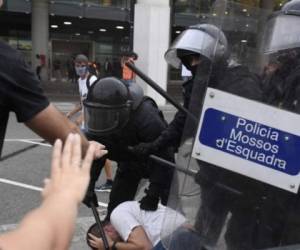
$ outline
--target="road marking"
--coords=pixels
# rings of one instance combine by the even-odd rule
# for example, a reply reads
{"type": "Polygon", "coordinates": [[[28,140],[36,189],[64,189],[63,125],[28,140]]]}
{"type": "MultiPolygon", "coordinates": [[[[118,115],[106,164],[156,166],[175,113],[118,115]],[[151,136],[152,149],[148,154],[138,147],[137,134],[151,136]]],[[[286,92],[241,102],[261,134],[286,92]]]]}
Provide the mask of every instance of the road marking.
{"type": "MultiPolygon", "coordinates": [[[[76,241],[76,238],[80,237],[78,236],[85,237],[86,234],[85,233],[90,226],[91,225],[94,223],[95,223],[95,218],[91,216],[89,217],[80,217],[76,219],[76,230],[75,232],[73,241],[76,241]]],[[[5,232],[10,231],[14,229],[19,225],[17,224],[2,224],[4,225],[0,225],[0,234],[5,232]]]]}
{"type": "Polygon", "coordinates": [[[42,139],[5,139],[6,142],[22,142],[26,143],[39,145],[48,147],[52,147],[53,146],[47,143],[42,143],[38,141],[45,141],[42,139]]]}
{"type": "Polygon", "coordinates": [[[12,142],[17,142],[23,140],[38,141],[42,141],[45,139],[37,138],[21,138],[23,139],[20,138],[18,139],[6,139],[3,141],[12,142]]]}
{"type": "Polygon", "coordinates": [[[98,201],[98,204],[99,206],[107,208],[108,206],[108,204],[101,202],[98,201]]]}
{"type": "Polygon", "coordinates": [[[32,190],[37,191],[42,191],[42,188],[35,186],[26,184],[19,182],[14,181],[6,179],[0,178],[0,182],[2,183],[11,185],[21,187],[23,188],[32,190]]]}
{"type": "Polygon", "coordinates": [[[47,143],[44,143],[36,142],[29,140],[19,140],[26,143],[27,143],[39,145],[48,147],[52,147],[53,146],[47,143]]]}
{"type": "MultiPolygon", "coordinates": [[[[31,185],[30,185],[23,183],[10,180],[6,179],[0,178],[0,183],[8,184],[11,185],[20,187],[31,190],[38,191],[39,191],[39,192],[43,190],[43,188],[31,185]]],[[[108,206],[108,204],[107,203],[99,202],[98,201],[98,205],[101,207],[103,207],[107,208],[108,206]]]]}

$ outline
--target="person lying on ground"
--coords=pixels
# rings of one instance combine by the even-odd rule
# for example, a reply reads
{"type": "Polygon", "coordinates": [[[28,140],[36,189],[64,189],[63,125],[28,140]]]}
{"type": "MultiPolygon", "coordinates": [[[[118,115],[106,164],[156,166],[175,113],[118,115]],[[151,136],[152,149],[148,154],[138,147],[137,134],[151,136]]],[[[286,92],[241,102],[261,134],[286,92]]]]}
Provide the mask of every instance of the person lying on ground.
{"type": "MultiPolygon", "coordinates": [[[[106,234],[110,249],[127,250],[164,249],[161,242],[161,231],[163,229],[171,234],[177,228],[185,223],[185,217],[179,213],[160,204],[159,205],[157,211],[146,211],[141,209],[139,203],[136,201],[128,201],[122,203],[115,208],[112,213],[109,221],[104,221],[104,230],[106,234]],[[171,222],[166,224],[164,220],[165,213],[168,213],[168,217],[172,213],[172,218],[175,218],[171,222]]],[[[104,250],[103,242],[96,224],[94,224],[89,228],[87,235],[87,241],[89,246],[93,249],[104,250]]]]}

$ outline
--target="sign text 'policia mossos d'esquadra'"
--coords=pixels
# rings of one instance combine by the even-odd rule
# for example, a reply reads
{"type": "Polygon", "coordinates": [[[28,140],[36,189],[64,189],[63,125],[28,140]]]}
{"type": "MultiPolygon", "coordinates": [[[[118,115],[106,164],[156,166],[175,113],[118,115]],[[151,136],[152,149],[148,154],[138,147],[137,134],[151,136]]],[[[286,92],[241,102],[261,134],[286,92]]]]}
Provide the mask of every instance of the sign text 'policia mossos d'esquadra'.
{"type": "Polygon", "coordinates": [[[297,175],[299,172],[300,164],[298,164],[299,158],[299,152],[291,150],[296,147],[300,148],[300,137],[291,134],[262,124],[213,109],[207,109],[205,112],[202,127],[199,138],[200,142],[205,145],[242,158],[246,160],[252,161],[285,173],[292,175],[297,175]]]}
{"type": "Polygon", "coordinates": [[[203,107],[193,147],[192,158],[210,163],[214,165],[277,187],[297,194],[300,187],[300,115],[252,100],[245,98],[212,88],[207,88],[207,92],[204,100],[203,107]]]}

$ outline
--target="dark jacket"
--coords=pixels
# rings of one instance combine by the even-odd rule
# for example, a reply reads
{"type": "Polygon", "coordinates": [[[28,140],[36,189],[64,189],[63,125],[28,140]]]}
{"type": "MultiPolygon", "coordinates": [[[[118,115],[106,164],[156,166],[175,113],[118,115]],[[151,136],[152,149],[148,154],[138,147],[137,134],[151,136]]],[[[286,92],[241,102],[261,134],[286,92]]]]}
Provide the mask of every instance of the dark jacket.
{"type": "Polygon", "coordinates": [[[269,76],[264,79],[264,84],[265,88],[264,95],[264,101],[269,104],[286,109],[290,111],[300,113],[300,59],[294,59],[296,60],[291,60],[284,65],[278,68],[273,74],[269,76]]]}
{"type": "MultiPolygon", "coordinates": [[[[215,69],[210,76],[207,75],[200,72],[190,80],[183,84],[183,93],[184,107],[197,117],[199,118],[200,116],[205,93],[207,86],[219,89],[237,95],[255,100],[262,101],[262,92],[259,78],[254,74],[250,73],[247,67],[241,66],[228,67],[222,64],[220,67],[215,67],[215,69]]],[[[176,149],[180,144],[181,140],[194,135],[197,127],[197,124],[191,119],[187,121],[187,115],[181,111],[178,111],[173,120],[159,138],[160,149],[167,145],[173,145],[176,149]],[[183,135],[184,127],[185,126],[191,126],[184,129],[187,134],[183,135]]]]}
{"type": "MultiPolygon", "coordinates": [[[[98,137],[96,138],[90,135],[88,137],[93,140],[99,141],[105,145],[109,153],[106,157],[111,160],[116,161],[118,165],[117,177],[123,178],[132,178],[132,180],[128,179],[128,182],[144,178],[148,178],[150,183],[148,193],[161,198],[165,205],[167,201],[166,190],[169,190],[171,184],[173,173],[173,169],[168,168],[156,162],[149,161],[148,158],[142,159],[137,157],[129,151],[129,147],[144,142],[150,142],[156,139],[167,126],[162,113],[158,108],[155,102],[150,97],[145,97],[137,109],[133,111],[127,124],[123,129],[113,134],[103,137],[98,137]]],[[[96,163],[91,177],[91,182],[89,187],[89,191],[92,192],[94,187],[105,161],[96,163]]],[[[172,147],[167,147],[160,151],[157,155],[169,161],[174,162],[174,153],[172,147]]],[[[109,206],[110,213],[114,207],[123,201],[123,197],[118,196],[113,202],[113,207],[109,206]]],[[[118,187],[126,190],[127,186],[121,186],[123,187],[118,187]]],[[[136,190],[134,190],[135,195],[136,190]]]]}

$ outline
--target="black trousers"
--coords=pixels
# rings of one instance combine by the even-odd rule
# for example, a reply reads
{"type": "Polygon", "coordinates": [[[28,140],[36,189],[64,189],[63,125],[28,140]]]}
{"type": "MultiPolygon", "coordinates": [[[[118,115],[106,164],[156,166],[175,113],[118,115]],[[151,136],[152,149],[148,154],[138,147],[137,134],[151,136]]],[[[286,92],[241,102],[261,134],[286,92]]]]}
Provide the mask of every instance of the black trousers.
{"type": "Polygon", "coordinates": [[[117,171],[114,180],[111,192],[110,193],[108,208],[107,215],[106,219],[109,219],[113,209],[123,202],[133,200],[136,194],[139,183],[143,176],[140,171],[136,171],[131,167],[127,165],[130,163],[120,163],[119,162],[117,171]]]}

